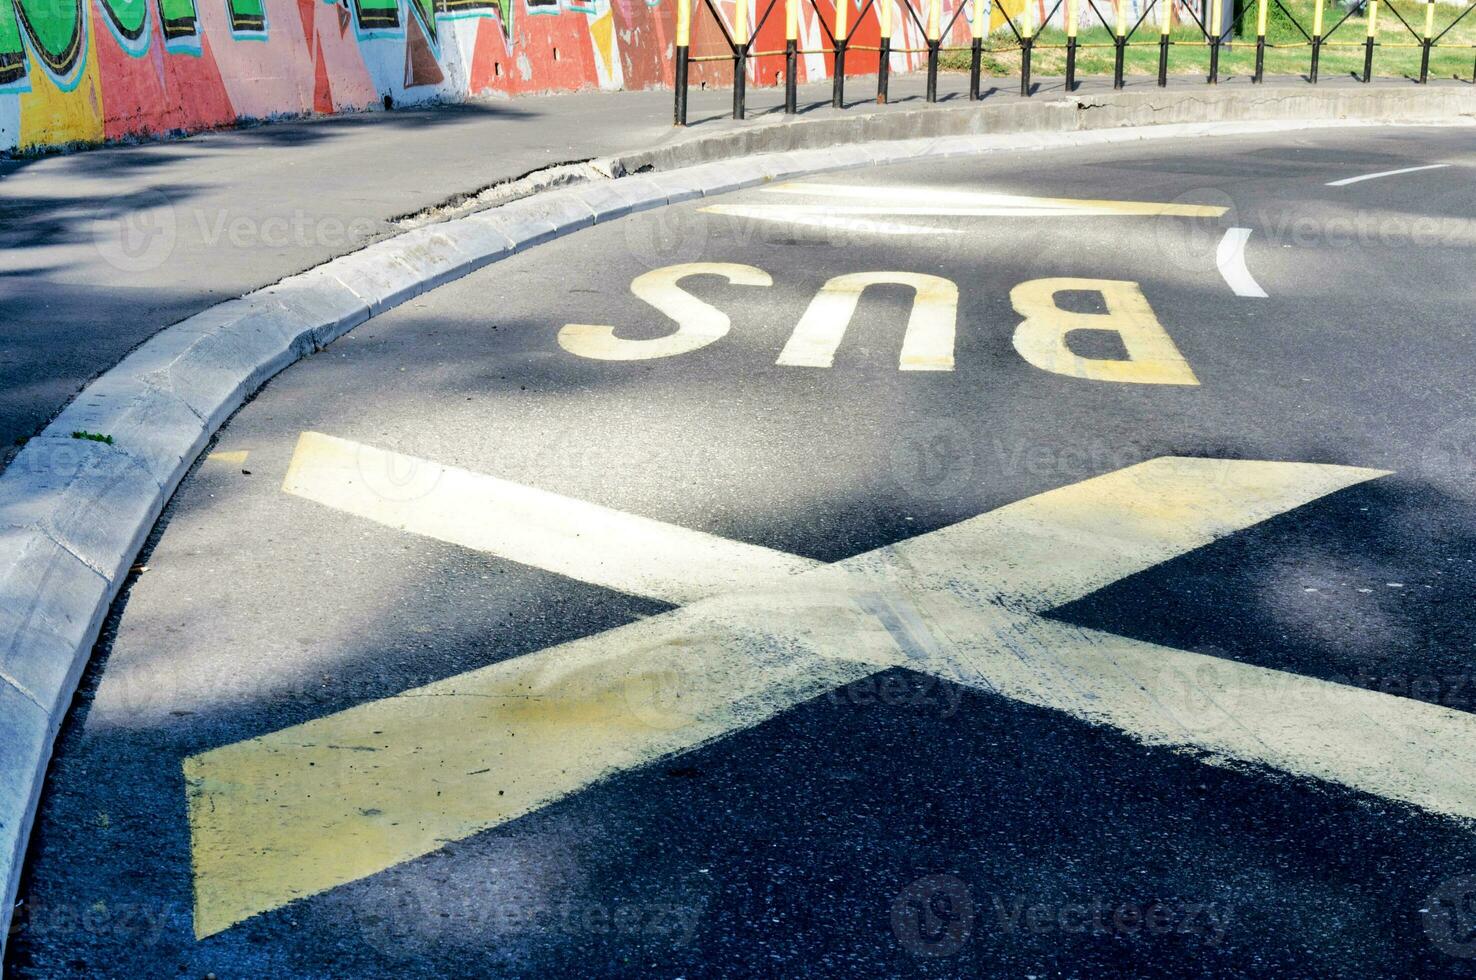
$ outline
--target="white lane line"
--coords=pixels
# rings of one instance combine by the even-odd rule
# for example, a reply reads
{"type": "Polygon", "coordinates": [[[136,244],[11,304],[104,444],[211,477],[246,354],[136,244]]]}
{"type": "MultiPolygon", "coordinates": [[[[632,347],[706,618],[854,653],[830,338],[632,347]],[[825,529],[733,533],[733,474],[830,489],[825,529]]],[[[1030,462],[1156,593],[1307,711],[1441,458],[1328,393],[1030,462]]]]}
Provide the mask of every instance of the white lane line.
{"type": "Polygon", "coordinates": [[[1340,187],[1380,178],[1444,168],[1452,165],[1443,163],[1405,168],[1373,173],[1327,182],[1325,186],[1334,187],[1340,187]]]}
{"type": "Polygon", "coordinates": [[[1227,230],[1217,249],[1216,260],[1220,273],[1236,295],[1244,297],[1266,298],[1267,294],[1250,273],[1246,265],[1244,249],[1252,230],[1247,228],[1232,228],[1227,230]]]}

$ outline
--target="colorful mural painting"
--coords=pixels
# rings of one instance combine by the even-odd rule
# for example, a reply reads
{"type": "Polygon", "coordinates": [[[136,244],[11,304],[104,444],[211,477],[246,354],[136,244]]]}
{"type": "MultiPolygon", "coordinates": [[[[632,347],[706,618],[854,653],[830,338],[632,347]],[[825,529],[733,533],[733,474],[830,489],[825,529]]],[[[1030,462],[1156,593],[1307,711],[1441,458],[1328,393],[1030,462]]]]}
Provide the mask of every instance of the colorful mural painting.
{"type": "MultiPolygon", "coordinates": [[[[207,129],[242,120],[462,99],[489,95],[595,88],[647,88],[671,83],[674,0],[0,0],[0,152],[207,129]]],[[[827,40],[818,18],[834,16],[830,0],[802,0],[801,47],[821,48],[827,40]]],[[[693,54],[726,51],[712,13],[698,0],[693,54]]],[[[783,58],[771,56],[750,61],[751,84],[769,86],[782,78],[783,58]]],[[[782,0],[777,13],[754,40],[755,51],[783,49],[782,0]]],[[[921,33],[898,6],[896,47],[921,48],[921,33]]],[[[822,53],[801,58],[802,80],[827,77],[830,58],[822,53]]],[[[757,23],[768,0],[717,0],[716,9],[731,23],[736,1],[750,3],[750,23],[757,23]]],[[[730,65],[706,63],[696,79],[726,86],[731,80],[730,65]]],[[[856,30],[856,44],[875,43],[875,11],[856,30]]],[[[894,70],[915,68],[921,56],[914,51],[895,55],[894,70]]],[[[856,52],[847,72],[866,73],[877,66],[856,52]]],[[[961,16],[954,32],[961,39],[968,31],[961,16]]]]}

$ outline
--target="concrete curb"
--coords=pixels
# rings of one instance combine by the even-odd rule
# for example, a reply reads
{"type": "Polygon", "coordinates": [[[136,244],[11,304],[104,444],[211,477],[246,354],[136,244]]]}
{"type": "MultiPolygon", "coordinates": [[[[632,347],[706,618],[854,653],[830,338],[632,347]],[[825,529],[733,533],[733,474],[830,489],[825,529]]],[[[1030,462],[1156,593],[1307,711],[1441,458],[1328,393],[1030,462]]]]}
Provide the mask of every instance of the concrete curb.
{"type": "Polygon", "coordinates": [[[30,830],[54,740],[109,608],[163,507],[220,426],[253,392],[279,371],[383,311],[508,255],[587,226],[639,211],[783,178],[855,166],[1005,150],[1040,149],[1163,138],[1302,130],[1311,126],[1389,123],[1397,106],[1400,122],[1469,122],[1476,111],[1476,92],[1431,88],[1420,92],[1339,93],[1287,120],[1309,97],[1225,99],[1178,99],[1179,103],[1220,104],[1212,122],[1129,127],[1136,113],[1195,115],[1193,107],[1165,107],[1151,97],[1129,98],[1089,120],[1103,105],[1082,106],[1073,100],[1010,108],[997,119],[975,107],[895,113],[863,119],[845,138],[862,140],[905,134],[927,138],[796,149],[785,142],[837,139],[836,119],[805,126],[782,124],[610,160],[611,174],[656,171],[555,190],[464,217],[421,227],[191,317],[162,331],[85,389],[0,475],[0,862],[4,902],[0,943],[8,929],[30,830]],[[1034,126],[1046,130],[1020,135],[975,130],[1034,126]],[[725,159],[663,173],[665,163],[701,160],[725,159]],[[110,435],[111,443],[73,437],[73,432],[110,435]],[[756,147],[780,151],[732,158],[756,147]],[[1250,121],[1219,121],[1226,114],[1245,114],[1250,121]]]}
{"type": "Polygon", "coordinates": [[[1013,101],[943,104],[891,111],[817,117],[797,116],[740,130],[705,135],[695,128],[690,136],[647,150],[593,160],[595,168],[613,177],[651,169],[660,171],[753,154],[816,148],[838,144],[969,135],[1025,133],[1056,133],[1171,124],[1296,120],[1382,122],[1396,124],[1476,116],[1476,90],[1469,84],[1321,86],[1286,82],[1253,87],[1206,87],[1187,92],[1182,88],[1111,91],[1013,101]]]}

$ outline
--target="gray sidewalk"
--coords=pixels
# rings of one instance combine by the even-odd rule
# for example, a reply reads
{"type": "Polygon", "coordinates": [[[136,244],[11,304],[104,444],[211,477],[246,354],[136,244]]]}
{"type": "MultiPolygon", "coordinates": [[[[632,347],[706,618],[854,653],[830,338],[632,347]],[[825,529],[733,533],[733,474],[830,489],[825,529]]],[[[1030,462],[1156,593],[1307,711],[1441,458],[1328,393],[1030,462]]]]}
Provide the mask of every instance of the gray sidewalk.
{"type": "MultiPolygon", "coordinates": [[[[750,119],[738,123],[727,117],[732,98],[727,90],[692,90],[688,129],[672,127],[670,91],[583,93],[283,123],[71,155],[0,162],[0,463],[8,462],[18,444],[41,429],[82,386],[155,332],[196,312],[401,231],[396,219],[556,164],[657,147],[700,134],[720,134],[782,125],[780,89],[750,90],[750,119]]],[[[922,77],[895,76],[890,106],[874,104],[874,78],[853,78],[847,85],[847,117],[922,108],[922,77]]],[[[800,122],[834,117],[828,82],[802,88],[800,122]]],[[[987,79],[985,106],[1019,101],[1017,80],[987,79]]],[[[945,73],[939,82],[942,101],[960,107],[966,96],[967,76],[945,73]]],[[[1059,79],[1041,79],[1035,98],[1045,102],[1064,95],[1059,79]]],[[[1207,92],[1202,76],[1180,76],[1170,86],[1177,92],[1207,92]]],[[[1084,80],[1077,96],[1111,91],[1105,80],[1084,80]]],[[[1155,91],[1151,78],[1133,78],[1128,91],[1155,91]]],[[[1222,83],[1222,92],[1245,91],[1247,78],[1222,83]]],[[[1267,84],[1267,88],[1294,85],[1316,91],[1298,79],[1267,84]]],[[[1411,88],[1408,82],[1384,80],[1374,86],[1411,88]]]]}

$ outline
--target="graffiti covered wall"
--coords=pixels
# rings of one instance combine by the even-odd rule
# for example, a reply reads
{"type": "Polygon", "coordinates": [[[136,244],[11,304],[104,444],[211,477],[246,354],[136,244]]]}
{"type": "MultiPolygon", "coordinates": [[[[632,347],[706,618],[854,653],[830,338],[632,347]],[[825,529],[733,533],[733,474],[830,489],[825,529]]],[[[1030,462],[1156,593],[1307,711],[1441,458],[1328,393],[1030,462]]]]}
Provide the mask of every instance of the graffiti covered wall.
{"type": "MultiPolygon", "coordinates": [[[[221,127],[240,119],[333,112],[489,95],[592,88],[642,88],[669,84],[674,0],[0,0],[0,152],[221,127]]],[[[698,0],[693,53],[722,52],[721,32],[698,0]]],[[[801,47],[820,47],[826,40],[815,9],[803,3],[801,47]]],[[[779,14],[767,20],[753,47],[763,51],[783,48],[782,0],[779,14]]],[[[754,58],[749,75],[755,85],[773,84],[782,70],[782,57],[754,58]]],[[[822,54],[802,57],[803,78],[826,77],[830,58],[822,54]]],[[[898,8],[899,46],[920,47],[913,25],[898,8]]],[[[705,64],[698,74],[716,85],[732,80],[726,64],[705,64]]],[[[731,24],[735,2],[748,2],[756,24],[761,0],[718,0],[717,10],[731,24]]],[[[875,33],[875,12],[857,27],[856,43],[875,33]]],[[[850,65],[856,73],[875,71],[875,55],[850,65]]],[[[900,54],[895,69],[914,67],[917,54],[900,54]]],[[[827,21],[834,14],[828,0],[818,3],[827,21]]]]}

